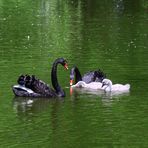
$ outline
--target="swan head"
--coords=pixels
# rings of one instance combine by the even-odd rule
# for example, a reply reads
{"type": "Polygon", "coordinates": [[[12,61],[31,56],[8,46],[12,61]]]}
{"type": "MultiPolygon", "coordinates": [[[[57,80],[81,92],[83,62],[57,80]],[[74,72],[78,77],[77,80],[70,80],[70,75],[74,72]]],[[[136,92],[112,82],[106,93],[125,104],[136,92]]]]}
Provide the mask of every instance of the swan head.
{"type": "Polygon", "coordinates": [[[68,64],[66,63],[68,63],[66,59],[62,58],[58,58],[54,61],[53,66],[54,67],[56,68],[58,66],[56,65],[60,63],[63,67],[64,66],[65,69],[68,69],[68,64]]]}
{"type": "Polygon", "coordinates": [[[110,91],[111,91],[112,81],[108,79],[104,79],[102,82],[102,88],[103,86],[105,90],[110,91]]]}
{"type": "Polygon", "coordinates": [[[62,67],[63,65],[66,70],[68,69],[68,64],[67,60],[63,58],[59,58],[58,60],[62,65],[62,67]]]}

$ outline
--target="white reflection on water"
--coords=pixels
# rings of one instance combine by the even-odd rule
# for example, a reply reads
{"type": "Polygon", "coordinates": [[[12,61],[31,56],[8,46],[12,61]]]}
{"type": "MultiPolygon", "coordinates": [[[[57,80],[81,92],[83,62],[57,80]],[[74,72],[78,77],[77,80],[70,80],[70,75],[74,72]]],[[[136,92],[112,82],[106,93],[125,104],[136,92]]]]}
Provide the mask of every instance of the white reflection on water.
{"type": "Polygon", "coordinates": [[[30,98],[24,97],[15,97],[13,100],[13,108],[16,113],[18,116],[22,116],[23,113],[25,116],[28,115],[34,115],[32,114],[36,115],[34,114],[39,113],[45,110],[49,107],[50,103],[54,103],[53,104],[56,102],[63,102],[63,98],[34,98],[28,97],[30,98]]]}
{"type": "Polygon", "coordinates": [[[88,98],[92,99],[94,98],[95,100],[97,95],[98,99],[102,99],[101,100],[104,106],[112,106],[113,102],[116,101],[121,100],[119,99],[125,96],[129,96],[130,94],[130,92],[107,92],[100,90],[99,91],[87,89],[85,88],[70,88],[70,92],[71,98],[72,100],[76,100],[78,98],[82,95],[82,98],[88,98]]]}

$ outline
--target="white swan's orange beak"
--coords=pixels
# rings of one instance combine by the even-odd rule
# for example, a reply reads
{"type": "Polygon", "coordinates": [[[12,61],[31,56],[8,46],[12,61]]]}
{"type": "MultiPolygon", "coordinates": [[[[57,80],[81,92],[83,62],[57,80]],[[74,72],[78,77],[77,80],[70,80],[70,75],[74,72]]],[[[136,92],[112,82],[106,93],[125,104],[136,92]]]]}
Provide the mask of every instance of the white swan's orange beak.
{"type": "Polygon", "coordinates": [[[65,63],[64,67],[67,71],[68,69],[68,65],[69,64],[65,63]]]}
{"type": "Polygon", "coordinates": [[[70,80],[70,86],[74,85],[73,84],[73,80],[70,80]]]}

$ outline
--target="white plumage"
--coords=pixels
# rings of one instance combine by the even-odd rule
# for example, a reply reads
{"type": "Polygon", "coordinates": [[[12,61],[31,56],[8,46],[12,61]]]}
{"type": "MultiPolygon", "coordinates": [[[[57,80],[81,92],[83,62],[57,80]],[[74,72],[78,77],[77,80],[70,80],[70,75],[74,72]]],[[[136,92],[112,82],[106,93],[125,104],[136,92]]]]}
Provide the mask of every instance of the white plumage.
{"type": "Polygon", "coordinates": [[[112,84],[112,81],[108,79],[104,79],[102,82],[102,86],[105,91],[108,92],[125,92],[129,91],[130,87],[130,84],[124,84],[126,85],[120,84],[112,84]]]}
{"type": "Polygon", "coordinates": [[[80,81],[76,84],[71,86],[72,87],[79,88],[83,88],[94,89],[95,90],[102,89],[102,83],[98,82],[92,82],[88,84],[87,85],[84,81],[80,81]]]}
{"type": "Polygon", "coordinates": [[[25,87],[26,86],[19,85],[15,85],[12,87],[21,91],[24,91],[29,93],[33,93],[35,92],[30,89],[25,87]]]}
{"type": "Polygon", "coordinates": [[[126,85],[120,84],[112,84],[112,81],[108,79],[105,79],[101,82],[103,83],[97,82],[92,82],[88,84],[87,85],[84,81],[80,81],[76,84],[71,86],[71,87],[78,88],[86,88],[92,90],[104,90],[106,92],[128,92],[130,88],[130,84],[124,84],[126,85]]]}

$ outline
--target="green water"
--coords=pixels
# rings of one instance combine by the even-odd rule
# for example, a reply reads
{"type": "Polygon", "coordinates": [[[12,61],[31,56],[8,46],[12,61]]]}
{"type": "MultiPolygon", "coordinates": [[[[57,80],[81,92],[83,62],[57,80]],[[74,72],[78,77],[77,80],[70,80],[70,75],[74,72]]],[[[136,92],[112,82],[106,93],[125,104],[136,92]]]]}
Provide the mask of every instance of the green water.
{"type": "Polygon", "coordinates": [[[76,0],[72,1],[64,0],[42,0],[36,1],[30,0],[26,1],[16,0],[0,0],[0,147],[15,147],[49,147],[57,148],[108,147],[131,147],[135,148],[148,147],[148,118],[147,114],[148,104],[148,93],[147,89],[148,83],[148,4],[145,0],[112,0],[108,1],[90,0],[76,0]],[[61,85],[66,93],[65,99],[36,99],[31,103],[27,105],[28,98],[15,98],[10,87],[15,84],[18,76],[22,73],[34,74],[39,78],[50,84],[51,84],[50,75],[51,66],[54,60],[59,57],[65,57],[68,61],[70,69],[74,65],[78,66],[82,74],[88,71],[100,68],[107,74],[107,77],[115,83],[129,83],[131,87],[130,93],[124,94],[117,96],[108,96],[104,94],[80,91],[74,92],[70,96],[69,83],[69,71],[65,71],[60,65],[58,68],[58,78],[61,85]]]}

